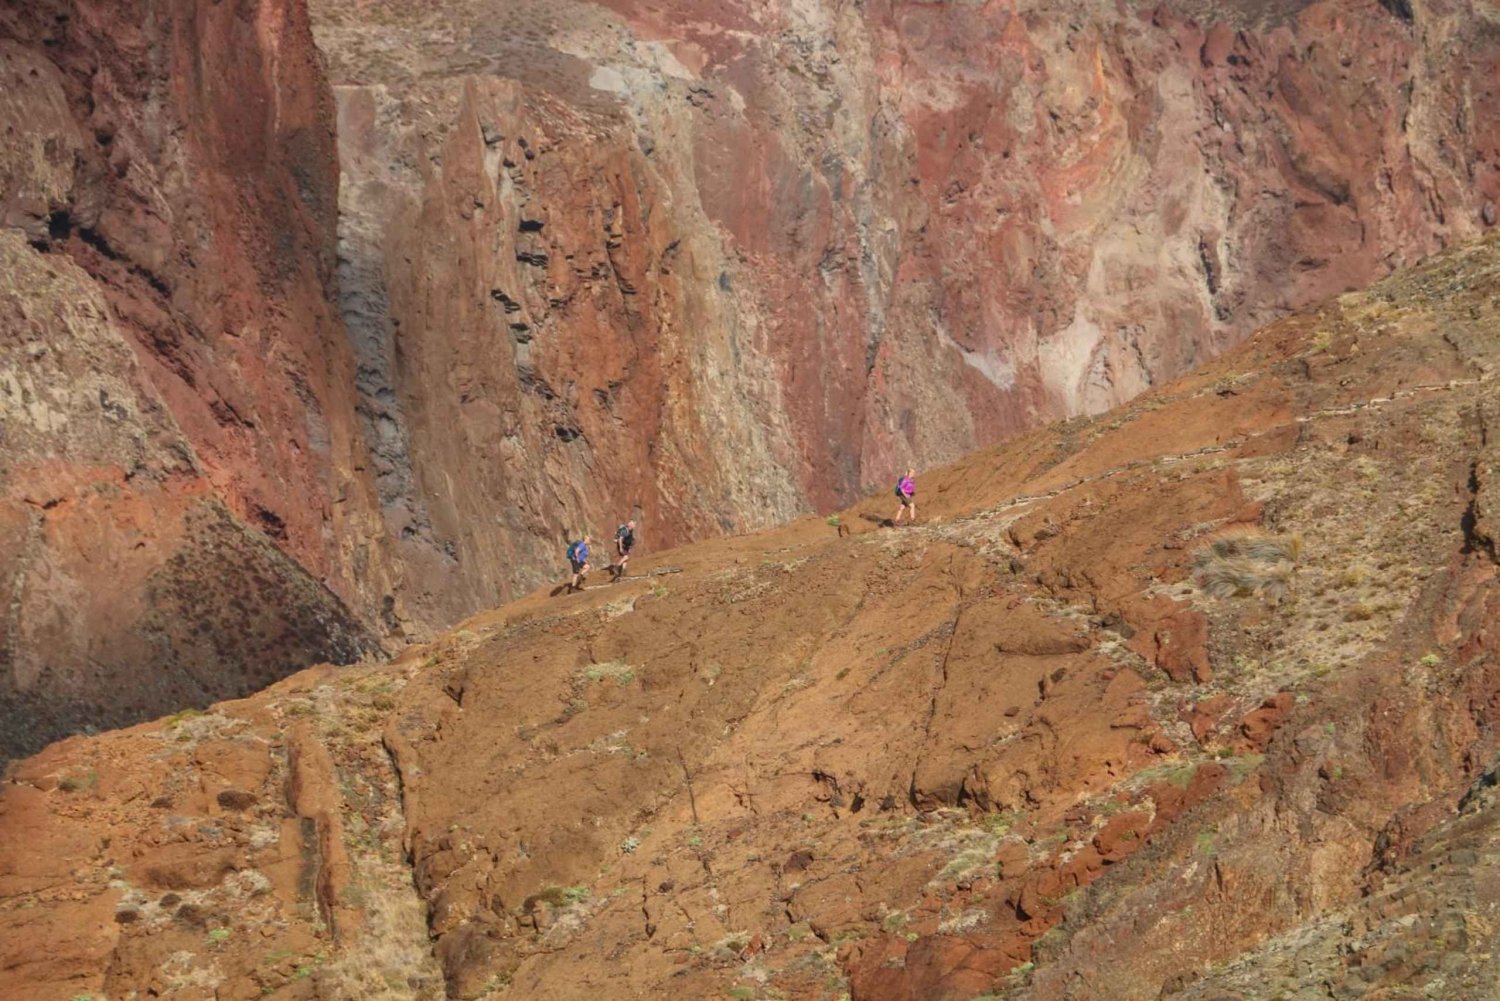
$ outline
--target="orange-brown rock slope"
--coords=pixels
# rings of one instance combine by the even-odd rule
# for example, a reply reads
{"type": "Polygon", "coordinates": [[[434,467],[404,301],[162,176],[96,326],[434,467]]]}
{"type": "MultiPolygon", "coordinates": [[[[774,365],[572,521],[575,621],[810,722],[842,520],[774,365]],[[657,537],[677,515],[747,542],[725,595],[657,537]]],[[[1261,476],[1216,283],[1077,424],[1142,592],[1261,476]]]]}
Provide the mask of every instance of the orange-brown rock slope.
{"type": "Polygon", "coordinates": [[[1500,240],[1490,239],[1273,325],[1217,363],[1106,415],[1058,424],[920,478],[918,525],[888,529],[892,500],[882,493],[837,517],[638,557],[628,580],[570,595],[542,592],[482,616],[389,664],[308,670],[248,699],[100,736],[68,739],[11,768],[0,794],[0,996],[23,998],[710,998],[887,1001],[1429,997],[1493,999],[1500,923],[1500,563],[1496,517],[1500,240]]]}
{"type": "Polygon", "coordinates": [[[343,661],[422,637],[537,586],[559,567],[565,536],[637,515],[657,548],[845,506],[909,463],[931,467],[1053,419],[1097,412],[1178,376],[1267,321],[1494,226],[1500,189],[1500,34],[1481,0],[1174,0],[1161,4],[752,0],[12,0],[0,4],[0,555],[0,756],[30,753],[57,737],[243,694],[316,660],[343,661]]]}

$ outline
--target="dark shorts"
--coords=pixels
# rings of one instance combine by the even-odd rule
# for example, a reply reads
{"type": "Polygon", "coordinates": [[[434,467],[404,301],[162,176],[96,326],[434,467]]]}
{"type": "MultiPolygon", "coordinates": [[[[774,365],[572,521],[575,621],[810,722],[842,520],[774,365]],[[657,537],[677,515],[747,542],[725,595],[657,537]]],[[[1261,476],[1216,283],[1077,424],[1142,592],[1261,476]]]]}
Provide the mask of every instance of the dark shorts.
{"type": "Polygon", "coordinates": [[[902,506],[914,506],[914,495],[910,496],[898,493],[897,495],[902,506]]]}
{"type": "Polygon", "coordinates": [[[619,547],[622,556],[628,556],[633,548],[634,542],[628,543],[621,543],[619,547]]]}
{"type": "Polygon", "coordinates": [[[586,566],[586,561],[570,560],[573,573],[577,574],[583,572],[586,566]]]}

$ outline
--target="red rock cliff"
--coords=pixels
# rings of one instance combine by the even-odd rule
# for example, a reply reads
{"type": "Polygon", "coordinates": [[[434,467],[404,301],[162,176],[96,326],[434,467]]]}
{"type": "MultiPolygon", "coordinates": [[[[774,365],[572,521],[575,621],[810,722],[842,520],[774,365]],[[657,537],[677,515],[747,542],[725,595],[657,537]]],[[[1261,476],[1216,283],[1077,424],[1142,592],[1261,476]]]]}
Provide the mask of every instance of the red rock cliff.
{"type": "Polygon", "coordinates": [[[810,507],[829,510],[908,463],[926,466],[1055,417],[1100,410],[1179,373],[1292,307],[1370,279],[1495,220],[1499,128],[1493,115],[1500,39],[1486,10],[1467,3],[1165,4],[1154,9],[985,3],[452,0],[436,6],[373,0],[191,2],[49,0],[1,9],[0,254],[3,571],[12,596],[0,621],[0,696],[12,744],[27,747],[85,722],[115,723],[254,686],[311,660],[356,658],[382,635],[419,635],[555,574],[565,535],[638,513],[649,547],[768,524],[810,507]]]}
{"type": "Polygon", "coordinates": [[[539,578],[565,529],[642,513],[654,545],[771,522],[805,507],[827,508],[885,480],[900,466],[945,460],[1051,418],[1101,410],[1180,373],[1293,307],[1358,286],[1494,220],[1500,128],[1476,110],[1495,98],[1500,39],[1470,4],[1385,8],[1374,2],[1125,6],[941,3],[450,2],[435,10],[379,0],[312,0],[340,107],[342,304],[360,360],[362,413],[375,450],[390,530],[404,538],[414,588],[442,617],[539,578]]]}
{"type": "Polygon", "coordinates": [[[0,559],[8,589],[0,634],[1,755],[57,736],[82,723],[113,724],[257,687],[313,660],[349,660],[375,647],[371,625],[389,586],[363,448],[353,423],[354,367],[333,300],[337,187],[333,107],[302,3],[273,0],[221,3],[98,3],[55,0],[0,8],[0,119],[6,136],[0,166],[0,413],[5,443],[0,479],[0,559]]]}

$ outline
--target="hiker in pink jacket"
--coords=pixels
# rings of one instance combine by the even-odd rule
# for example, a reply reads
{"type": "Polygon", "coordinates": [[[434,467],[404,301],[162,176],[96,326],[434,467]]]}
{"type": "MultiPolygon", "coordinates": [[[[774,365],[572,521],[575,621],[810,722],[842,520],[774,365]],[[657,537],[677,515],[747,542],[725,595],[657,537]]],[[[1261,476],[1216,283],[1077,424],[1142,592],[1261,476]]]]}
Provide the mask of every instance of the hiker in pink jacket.
{"type": "Polygon", "coordinates": [[[892,521],[893,525],[900,523],[903,516],[909,512],[911,522],[915,523],[916,515],[914,469],[908,469],[906,473],[899,481],[895,490],[896,495],[901,503],[892,521]]]}

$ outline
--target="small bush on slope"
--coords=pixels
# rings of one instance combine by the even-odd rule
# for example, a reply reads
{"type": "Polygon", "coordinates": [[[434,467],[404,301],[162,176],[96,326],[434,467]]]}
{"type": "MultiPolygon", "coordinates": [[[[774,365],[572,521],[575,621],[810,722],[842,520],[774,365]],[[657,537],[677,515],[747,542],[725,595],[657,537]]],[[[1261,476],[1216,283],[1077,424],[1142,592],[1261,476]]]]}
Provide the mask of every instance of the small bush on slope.
{"type": "Polygon", "coordinates": [[[1287,592],[1293,567],[1301,551],[1301,537],[1276,537],[1257,532],[1245,532],[1218,536],[1195,556],[1195,581],[1204,592],[1217,598],[1244,597],[1260,594],[1272,600],[1280,600],[1287,592]]]}

